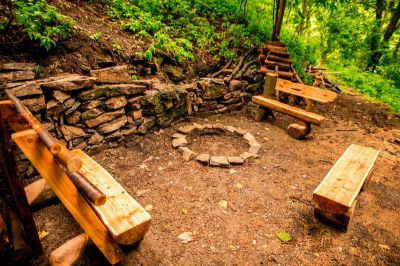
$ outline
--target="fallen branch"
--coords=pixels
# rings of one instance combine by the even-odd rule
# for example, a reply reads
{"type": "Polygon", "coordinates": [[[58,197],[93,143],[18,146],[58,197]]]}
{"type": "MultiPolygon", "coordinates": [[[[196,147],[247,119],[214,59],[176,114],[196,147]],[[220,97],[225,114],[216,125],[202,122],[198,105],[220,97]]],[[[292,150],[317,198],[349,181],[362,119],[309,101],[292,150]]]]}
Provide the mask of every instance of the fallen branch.
{"type": "Polygon", "coordinates": [[[211,77],[215,78],[216,77],[217,77],[225,71],[223,70],[226,70],[231,65],[232,61],[233,60],[229,60],[227,64],[220,70],[211,75],[211,77]]]}
{"type": "Polygon", "coordinates": [[[358,129],[336,129],[336,131],[345,131],[343,132],[350,131],[358,131],[358,129]]]}
{"type": "Polygon", "coordinates": [[[258,61],[257,57],[256,59],[254,59],[245,64],[241,70],[235,75],[235,79],[236,78],[242,77],[246,70],[252,65],[257,63],[258,61]]]}
{"type": "Polygon", "coordinates": [[[253,53],[256,48],[254,47],[253,47],[243,56],[241,56],[238,64],[235,68],[232,73],[227,79],[227,83],[229,83],[233,78],[236,74],[241,68],[244,62],[245,58],[246,58],[252,53],[253,53]]]}

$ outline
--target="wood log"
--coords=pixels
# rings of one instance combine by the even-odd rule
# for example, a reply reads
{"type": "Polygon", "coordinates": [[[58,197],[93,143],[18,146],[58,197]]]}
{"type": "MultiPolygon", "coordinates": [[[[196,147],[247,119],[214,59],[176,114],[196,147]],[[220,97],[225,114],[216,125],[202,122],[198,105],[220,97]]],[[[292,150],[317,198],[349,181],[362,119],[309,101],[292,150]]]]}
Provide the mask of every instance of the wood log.
{"type": "Polygon", "coordinates": [[[298,122],[291,124],[288,127],[288,134],[292,137],[296,139],[304,139],[310,132],[311,134],[311,127],[310,123],[298,122]]]}
{"type": "Polygon", "coordinates": [[[118,244],[129,245],[134,244],[142,239],[149,229],[151,222],[151,216],[140,204],[129,195],[126,191],[107,171],[81,150],[74,150],[75,154],[83,161],[83,174],[101,190],[105,193],[108,199],[104,205],[100,206],[92,206],[112,236],[118,244]]]}
{"type": "Polygon", "coordinates": [[[265,63],[269,66],[274,69],[276,67],[274,66],[278,66],[281,69],[291,69],[291,65],[286,63],[278,62],[269,60],[265,60],[265,63]]]}
{"type": "Polygon", "coordinates": [[[62,245],[52,252],[49,258],[50,265],[55,266],[70,266],[75,264],[81,256],[84,250],[87,245],[89,237],[84,233],[72,239],[71,239],[62,245]]]}
{"type": "Polygon", "coordinates": [[[284,78],[292,80],[291,79],[293,78],[293,74],[292,72],[278,71],[277,72],[274,70],[267,69],[264,67],[263,67],[260,69],[260,73],[264,74],[271,73],[276,73],[278,74],[280,78],[284,78]]]}
{"type": "Polygon", "coordinates": [[[269,60],[281,62],[289,64],[292,64],[292,59],[288,58],[285,58],[278,56],[270,54],[267,58],[269,60]]]}
{"type": "Polygon", "coordinates": [[[272,51],[274,51],[287,52],[287,48],[283,46],[279,46],[267,44],[264,45],[265,49],[272,51]]]}
{"type": "Polygon", "coordinates": [[[224,70],[228,69],[232,62],[232,60],[229,60],[225,66],[220,70],[211,75],[212,79],[213,78],[217,77],[224,72],[224,70]]]}
{"type": "Polygon", "coordinates": [[[31,207],[38,207],[42,205],[44,205],[53,201],[57,199],[56,195],[55,194],[51,189],[44,179],[40,179],[30,184],[24,188],[27,198],[28,202],[31,207]]]}
{"type": "Polygon", "coordinates": [[[280,51],[276,50],[270,50],[270,55],[273,55],[278,56],[282,58],[290,58],[290,54],[287,52],[280,51]]]}
{"type": "Polygon", "coordinates": [[[253,99],[252,97],[253,102],[262,106],[288,115],[296,118],[300,120],[305,122],[309,122],[316,125],[321,125],[325,119],[323,116],[311,112],[305,111],[305,110],[282,103],[276,100],[264,98],[263,96],[253,96],[253,99]]]}
{"type": "Polygon", "coordinates": [[[286,47],[285,43],[278,41],[268,41],[264,44],[267,45],[282,47],[286,47]]]}
{"type": "Polygon", "coordinates": [[[346,212],[350,209],[368,177],[372,172],[373,167],[380,152],[374,149],[353,144],[352,144],[342,155],[331,169],[326,176],[313,193],[313,197],[318,206],[319,209],[336,214],[341,214],[346,212]]]}
{"type": "Polygon", "coordinates": [[[104,255],[111,264],[115,264],[122,260],[124,253],[114,240],[113,240],[100,220],[86,201],[80,194],[77,189],[60,166],[54,162],[54,158],[38,137],[34,130],[25,130],[25,131],[14,133],[11,137],[49,185],[63,204],[104,255]]]}

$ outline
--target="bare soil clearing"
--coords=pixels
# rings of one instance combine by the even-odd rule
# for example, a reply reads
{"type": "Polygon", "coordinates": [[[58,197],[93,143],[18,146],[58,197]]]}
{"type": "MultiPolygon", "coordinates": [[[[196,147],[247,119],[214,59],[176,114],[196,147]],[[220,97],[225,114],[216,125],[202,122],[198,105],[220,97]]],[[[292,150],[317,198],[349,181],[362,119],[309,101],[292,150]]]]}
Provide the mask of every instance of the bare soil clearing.
{"type": "MultiPolygon", "coordinates": [[[[400,136],[400,123],[398,117],[388,115],[387,110],[378,104],[366,102],[361,96],[340,96],[335,105],[316,106],[316,112],[326,115],[328,121],[321,127],[315,127],[311,135],[304,141],[294,140],[285,131],[290,119],[277,113],[276,122],[265,122],[257,123],[240,112],[202,118],[193,118],[188,121],[177,123],[175,128],[192,123],[219,123],[243,129],[252,133],[261,145],[260,157],[230,169],[207,167],[194,161],[184,162],[180,153],[171,146],[171,135],[177,131],[171,127],[131,140],[122,147],[101,152],[94,158],[117,179],[132,196],[144,206],[152,205],[152,226],[143,241],[134,247],[127,248],[127,257],[120,265],[179,265],[202,265],[263,264],[308,265],[317,263],[321,265],[398,265],[400,261],[400,156],[400,146],[391,142],[400,136]],[[340,232],[317,221],[313,214],[312,192],[343,152],[353,143],[372,147],[381,151],[371,180],[366,190],[360,194],[354,216],[347,233],[340,232]],[[277,239],[276,234],[283,231],[288,232],[293,238],[289,243],[283,244],[277,239]],[[177,236],[190,230],[193,234],[191,242],[184,244],[177,236]],[[223,200],[227,202],[226,210],[218,204],[223,200]]],[[[82,231],[60,203],[41,209],[33,214],[40,231],[44,230],[50,233],[42,240],[46,255],[67,240],[79,234],[82,231]]],[[[85,251],[79,265],[104,265],[106,261],[92,243],[85,251]]],[[[241,143],[225,144],[228,153],[236,149],[241,150],[241,143]]],[[[219,136],[208,140],[230,141],[229,137],[219,136]]],[[[33,263],[40,265],[45,264],[45,259],[41,258],[33,263]]],[[[202,149],[206,143],[200,142],[193,149],[202,149]]],[[[224,147],[218,146],[215,151],[222,152],[224,147]]]]}

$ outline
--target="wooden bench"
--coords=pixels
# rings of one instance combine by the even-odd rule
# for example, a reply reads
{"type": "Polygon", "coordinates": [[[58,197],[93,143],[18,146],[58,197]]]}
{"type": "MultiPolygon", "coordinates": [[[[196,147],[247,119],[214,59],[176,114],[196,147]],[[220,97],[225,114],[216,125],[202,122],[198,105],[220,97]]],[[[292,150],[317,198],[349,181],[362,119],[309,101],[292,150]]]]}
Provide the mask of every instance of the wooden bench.
{"type": "Polygon", "coordinates": [[[311,131],[311,124],[317,125],[321,125],[325,119],[323,116],[311,112],[312,102],[313,101],[324,103],[331,103],[337,98],[337,94],[333,92],[309,86],[299,83],[293,83],[293,82],[278,78],[278,74],[267,72],[265,82],[263,94],[252,98],[253,102],[261,106],[256,116],[256,121],[260,121],[272,114],[272,110],[297,118],[299,122],[289,125],[288,130],[288,134],[297,139],[301,139],[308,135],[311,131]],[[307,105],[305,110],[280,102],[279,101],[279,93],[285,93],[297,96],[303,98],[307,105]]]}
{"type": "Polygon", "coordinates": [[[352,144],[344,153],[330,170],[326,176],[313,193],[313,198],[316,203],[316,207],[314,212],[316,217],[336,227],[346,230],[352,216],[356,203],[356,198],[369,179],[380,151],[374,149],[352,144]]]}

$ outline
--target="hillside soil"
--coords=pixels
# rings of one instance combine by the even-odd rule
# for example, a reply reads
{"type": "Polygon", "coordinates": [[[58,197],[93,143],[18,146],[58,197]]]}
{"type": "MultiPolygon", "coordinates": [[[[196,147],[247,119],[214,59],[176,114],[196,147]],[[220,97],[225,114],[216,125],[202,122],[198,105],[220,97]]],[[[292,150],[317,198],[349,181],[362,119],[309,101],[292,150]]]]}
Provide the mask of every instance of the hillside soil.
{"type": "MultiPolygon", "coordinates": [[[[136,199],[152,214],[152,227],[140,244],[126,249],[127,256],[120,265],[244,265],[265,264],[302,265],[400,265],[400,156],[400,146],[393,141],[400,136],[400,125],[399,118],[389,114],[385,108],[377,104],[368,102],[358,95],[341,95],[335,104],[315,106],[314,111],[327,117],[326,123],[321,127],[314,127],[310,136],[305,140],[299,141],[290,137],[285,129],[292,120],[278,113],[275,121],[255,122],[242,111],[205,118],[193,118],[177,123],[173,126],[134,138],[120,147],[104,151],[94,157],[136,199]],[[338,231],[319,222],[313,215],[312,193],[336,161],[351,143],[373,147],[381,151],[370,182],[365,190],[359,196],[353,219],[347,232],[338,231]],[[228,168],[215,168],[204,166],[194,161],[185,162],[180,153],[171,147],[171,135],[175,133],[177,128],[192,123],[220,123],[244,129],[253,134],[262,146],[259,157],[239,166],[228,168]],[[293,239],[284,245],[277,237],[278,232],[288,232],[293,239]],[[185,244],[177,237],[185,232],[192,232],[192,241],[185,244]]],[[[56,248],[67,240],[81,233],[81,229],[59,202],[36,211],[34,217],[40,231],[45,231],[49,233],[42,241],[47,256],[56,248]]],[[[206,149],[228,155],[247,148],[240,138],[209,137],[195,137],[195,142],[190,145],[193,150],[206,149]]],[[[90,244],[86,249],[78,265],[105,265],[106,260],[94,245],[90,244]]],[[[44,256],[34,261],[35,265],[46,265],[46,260],[44,256]]]]}

